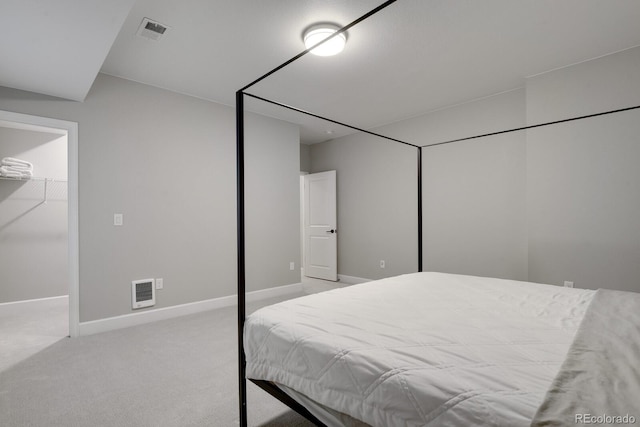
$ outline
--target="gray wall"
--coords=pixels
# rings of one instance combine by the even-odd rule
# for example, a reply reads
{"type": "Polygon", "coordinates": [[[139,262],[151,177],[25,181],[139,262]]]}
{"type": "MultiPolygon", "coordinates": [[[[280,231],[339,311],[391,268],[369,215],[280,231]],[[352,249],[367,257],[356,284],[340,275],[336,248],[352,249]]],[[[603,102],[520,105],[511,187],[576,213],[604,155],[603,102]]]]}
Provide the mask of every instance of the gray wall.
{"type": "Polygon", "coordinates": [[[300,171],[307,172],[311,171],[311,146],[304,144],[300,144],[300,171]]]}
{"type": "Polygon", "coordinates": [[[7,157],[14,157],[34,163],[34,173],[36,177],[57,179],[61,181],[47,183],[47,195],[45,204],[45,184],[42,180],[24,181],[0,180],[0,281],[0,303],[59,296],[68,294],[67,249],[67,185],[65,181],[67,177],[67,140],[65,135],[4,127],[0,127],[0,159],[7,157]]]}
{"type": "MultiPolygon", "coordinates": [[[[519,279],[526,279],[525,201],[524,132],[506,137],[486,138],[467,143],[447,145],[423,149],[423,195],[424,269],[519,279]]],[[[355,135],[312,146],[312,168],[314,172],[331,169],[338,170],[339,273],[368,278],[376,278],[417,271],[417,190],[416,173],[417,149],[365,135],[355,135]],[[380,270],[378,260],[388,259],[386,270],[380,270]]],[[[379,132],[418,144],[434,143],[455,138],[522,126],[524,121],[524,90],[517,90],[383,127],[379,132]]]]}
{"type": "MultiPolygon", "coordinates": [[[[436,271],[525,280],[527,275],[525,196],[525,132],[518,132],[455,143],[423,148],[423,267],[425,271],[436,271]]],[[[525,126],[525,90],[519,89],[445,109],[386,127],[384,132],[423,145],[525,126]]]]}
{"type": "MultiPolygon", "coordinates": [[[[228,107],[109,76],[99,75],[84,103],[78,103],[0,87],[0,109],[79,122],[80,308],[80,321],[87,321],[131,313],[130,280],[152,277],[164,277],[164,289],[157,292],[157,308],[230,295],[236,293],[235,162],[235,111],[228,107]],[[113,216],[115,212],[124,214],[124,227],[113,227],[113,216]]],[[[270,166],[247,170],[248,190],[274,191],[273,199],[280,197],[280,191],[290,185],[294,188],[291,201],[274,205],[259,218],[278,231],[279,244],[248,237],[248,244],[269,249],[260,252],[265,264],[270,263],[275,267],[259,272],[265,276],[257,283],[247,283],[251,289],[299,282],[299,273],[288,271],[288,261],[299,261],[299,223],[290,219],[298,214],[298,170],[299,166],[297,126],[247,114],[247,161],[261,163],[261,155],[252,154],[256,144],[288,144],[293,154],[286,157],[272,157],[270,166]],[[291,181],[288,174],[279,170],[293,171],[291,181]]],[[[249,266],[251,278],[257,275],[251,268],[262,268],[249,266]]],[[[256,220],[255,216],[248,215],[247,222],[256,220]]]]}
{"type": "Polygon", "coordinates": [[[365,135],[354,135],[311,146],[312,172],[337,170],[338,256],[338,274],[374,279],[396,275],[417,270],[417,149],[365,135]],[[386,269],[379,268],[379,260],[386,260],[386,269]]]}
{"type": "Polygon", "coordinates": [[[245,195],[246,205],[246,236],[247,290],[250,291],[300,282],[300,209],[299,128],[295,126],[257,115],[248,115],[246,127],[246,140],[245,165],[247,174],[245,195]],[[293,271],[289,269],[290,262],[295,262],[295,267],[293,271]]]}
{"type": "MultiPolygon", "coordinates": [[[[527,132],[527,166],[529,279],[533,281],[560,284],[565,280],[574,281],[576,286],[587,288],[607,288],[640,291],[640,135],[640,111],[626,112],[532,130],[527,132]]],[[[527,83],[527,122],[532,124],[632,106],[640,105],[640,48],[636,48],[532,78],[527,83]]]]}
{"type": "MultiPolygon", "coordinates": [[[[640,112],[634,111],[423,149],[424,269],[429,270],[526,280],[561,285],[567,280],[582,288],[605,288],[640,291],[640,112]]],[[[640,47],[529,78],[524,88],[445,109],[376,129],[381,133],[419,144],[426,144],[621,108],[640,105],[640,47]]],[[[393,259],[416,257],[415,242],[410,232],[376,240],[366,238],[377,222],[379,206],[411,212],[415,209],[415,185],[410,173],[402,175],[403,168],[413,171],[415,167],[402,154],[385,147],[383,152],[371,138],[360,135],[311,146],[313,172],[332,168],[338,170],[340,247],[350,253],[339,253],[339,273],[372,278],[415,270],[412,263],[406,263],[398,270],[382,272],[374,266],[382,253],[393,259]],[[405,195],[404,199],[379,191],[367,181],[382,185],[385,181],[405,195]],[[367,179],[359,178],[370,165],[367,179]]],[[[397,215],[384,217],[385,228],[409,230],[412,222],[397,215]]]]}

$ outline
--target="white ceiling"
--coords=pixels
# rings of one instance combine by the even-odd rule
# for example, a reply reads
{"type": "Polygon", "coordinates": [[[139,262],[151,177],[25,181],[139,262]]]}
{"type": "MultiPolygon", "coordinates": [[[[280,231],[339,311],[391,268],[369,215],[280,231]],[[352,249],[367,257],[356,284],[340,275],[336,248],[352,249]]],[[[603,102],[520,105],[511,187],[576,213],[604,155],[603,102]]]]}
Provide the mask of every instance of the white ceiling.
{"type": "MultiPolygon", "coordinates": [[[[307,55],[250,89],[255,94],[364,128],[372,128],[448,106],[523,86],[526,77],[640,45],[640,0],[400,0],[350,30],[346,50],[338,56],[327,58],[307,55]]],[[[237,90],[303,50],[301,32],[312,23],[327,21],[345,25],[380,4],[381,0],[136,0],[100,70],[105,73],[234,106],[237,90]],[[136,31],[144,16],[172,27],[163,39],[156,42],[136,37],[136,31]]],[[[305,142],[317,142],[345,134],[347,129],[272,107],[257,101],[247,100],[248,109],[300,123],[305,142]]],[[[74,12],[74,22],[84,15],[101,29],[117,23],[117,13],[103,5],[117,3],[119,10],[126,8],[128,0],[59,0],[55,4],[92,4],[74,12]]],[[[50,94],[37,84],[49,79],[58,90],[55,96],[81,100],[86,92],[67,89],[69,76],[61,75],[21,82],[18,74],[12,79],[5,78],[5,65],[0,65],[0,84],[50,94]]],[[[56,23],[65,18],[59,13],[46,15],[42,12],[51,1],[15,0],[10,2],[26,22],[33,14],[46,17],[40,24],[50,37],[61,31],[56,23]],[[25,3],[32,5],[31,9],[17,7],[25,3]]],[[[31,44],[26,30],[18,32],[19,49],[6,50],[7,37],[2,37],[3,64],[7,58],[26,74],[31,74],[36,63],[20,59],[43,54],[31,44]]],[[[72,69],[74,80],[94,80],[96,71],[86,66],[72,69]]],[[[97,41],[87,38],[83,44],[103,52],[108,35],[97,41]]],[[[82,39],[85,28],[75,28],[75,39],[82,39]]],[[[56,63],[66,61],[49,53],[50,60],[56,63]]],[[[64,42],[50,48],[55,52],[64,42]]]]}
{"type": "Polygon", "coordinates": [[[0,5],[0,85],[79,101],[84,100],[96,77],[111,47],[135,0],[1,0],[0,5]]]}

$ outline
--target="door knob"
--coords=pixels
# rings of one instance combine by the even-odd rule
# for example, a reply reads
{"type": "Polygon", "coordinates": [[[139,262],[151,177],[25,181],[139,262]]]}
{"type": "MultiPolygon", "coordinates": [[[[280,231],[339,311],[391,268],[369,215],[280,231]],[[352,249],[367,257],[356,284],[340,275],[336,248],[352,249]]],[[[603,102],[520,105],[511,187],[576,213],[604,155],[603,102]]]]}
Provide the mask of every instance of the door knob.
{"type": "Polygon", "coordinates": [[[332,230],[327,230],[326,233],[330,233],[332,234],[337,232],[337,230],[335,229],[330,229],[332,230]]]}

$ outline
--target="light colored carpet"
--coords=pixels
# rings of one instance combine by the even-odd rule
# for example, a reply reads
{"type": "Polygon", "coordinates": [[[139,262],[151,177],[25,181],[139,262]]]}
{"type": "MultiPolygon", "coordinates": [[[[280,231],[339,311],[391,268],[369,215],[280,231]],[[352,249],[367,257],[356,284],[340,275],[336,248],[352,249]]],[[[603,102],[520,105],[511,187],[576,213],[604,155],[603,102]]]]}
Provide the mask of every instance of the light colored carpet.
{"type": "Polygon", "coordinates": [[[10,366],[19,362],[35,354],[68,336],[68,296],[51,298],[6,304],[0,304],[0,372],[5,370],[10,366]]]}
{"type": "MultiPolygon", "coordinates": [[[[236,307],[212,311],[74,339],[66,338],[58,340],[27,357],[0,367],[0,425],[8,427],[53,427],[148,426],[159,427],[238,426],[237,342],[236,307]]],[[[310,427],[310,423],[249,382],[248,389],[248,417],[250,426],[277,427],[291,426],[310,427]]],[[[253,304],[251,308],[276,302],[270,300],[253,304]]]]}

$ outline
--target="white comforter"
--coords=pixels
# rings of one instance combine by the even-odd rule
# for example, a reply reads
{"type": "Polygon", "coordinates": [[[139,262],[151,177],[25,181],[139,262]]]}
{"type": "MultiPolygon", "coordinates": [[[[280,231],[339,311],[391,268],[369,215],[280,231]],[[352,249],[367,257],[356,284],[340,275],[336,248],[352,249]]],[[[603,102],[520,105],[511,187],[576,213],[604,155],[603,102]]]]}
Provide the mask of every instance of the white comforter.
{"type": "Polygon", "coordinates": [[[565,360],[550,388],[532,423],[533,427],[551,426],[555,427],[582,424],[597,424],[603,426],[634,424],[640,420],[640,294],[633,292],[625,292],[601,289],[596,292],[579,328],[565,360]]]}
{"type": "Polygon", "coordinates": [[[573,289],[522,282],[436,273],[415,273],[308,296],[263,308],[250,316],[245,323],[245,347],[248,378],[267,380],[284,385],[331,409],[344,413],[373,426],[528,426],[561,364],[594,291],[573,289]]]}

